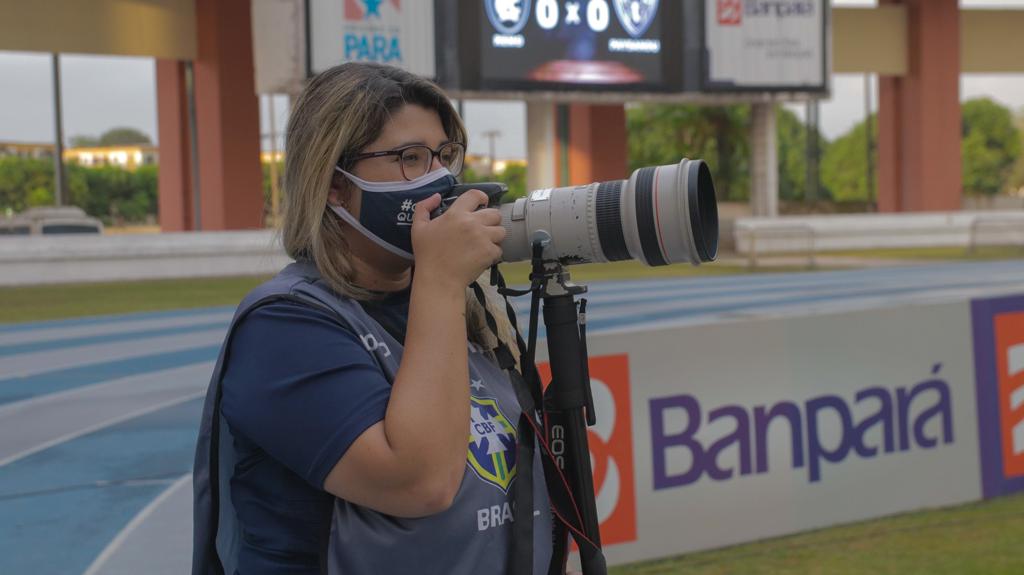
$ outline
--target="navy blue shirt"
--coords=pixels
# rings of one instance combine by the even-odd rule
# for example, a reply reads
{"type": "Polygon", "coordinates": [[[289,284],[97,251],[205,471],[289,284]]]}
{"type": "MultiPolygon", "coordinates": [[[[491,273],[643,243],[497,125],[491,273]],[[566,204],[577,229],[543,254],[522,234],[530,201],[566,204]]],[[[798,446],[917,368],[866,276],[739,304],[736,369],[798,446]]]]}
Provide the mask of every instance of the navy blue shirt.
{"type": "MultiPolygon", "coordinates": [[[[222,382],[222,412],[234,436],[238,461],[231,482],[231,497],[241,526],[242,547],[238,561],[238,573],[319,573],[319,556],[329,534],[333,497],[322,489],[327,475],[361,433],[384,418],[391,387],[371,355],[353,332],[341,327],[325,313],[302,304],[284,301],[267,304],[253,311],[236,326],[222,382]]],[[[400,342],[404,341],[410,294],[408,289],[375,301],[362,303],[365,310],[400,342]]]]}

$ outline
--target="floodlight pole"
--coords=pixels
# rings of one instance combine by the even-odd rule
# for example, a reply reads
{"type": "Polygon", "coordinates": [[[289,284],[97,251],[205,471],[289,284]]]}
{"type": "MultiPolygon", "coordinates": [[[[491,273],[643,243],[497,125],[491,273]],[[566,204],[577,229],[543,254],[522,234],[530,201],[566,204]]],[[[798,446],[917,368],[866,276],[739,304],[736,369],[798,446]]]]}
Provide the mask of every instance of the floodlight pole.
{"type": "Polygon", "coordinates": [[[871,74],[864,74],[864,81],[865,126],[866,136],[867,185],[868,197],[868,203],[871,207],[872,211],[877,211],[877,202],[875,188],[875,174],[873,137],[873,131],[871,113],[871,99],[872,95],[871,86],[871,74]]]}
{"type": "Polygon", "coordinates": [[[61,95],[61,80],[59,54],[54,51],[51,60],[53,83],[53,95],[55,126],[54,164],[55,184],[55,191],[54,198],[56,206],[62,206],[68,198],[63,161],[63,129],[61,95]]]}
{"type": "Polygon", "coordinates": [[[278,178],[277,153],[277,133],[274,100],[274,94],[268,94],[268,98],[270,137],[270,156],[269,169],[271,193],[271,219],[274,227],[278,226],[280,222],[280,216],[279,201],[280,195],[278,178]]]}
{"type": "Polygon", "coordinates": [[[501,131],[494,129],[486,131],[483,131],[481,135],[489,140],[489,175],[494,176],[495,172],[496,152],[495,143],[495,139],[501,136],[501,131]]]}

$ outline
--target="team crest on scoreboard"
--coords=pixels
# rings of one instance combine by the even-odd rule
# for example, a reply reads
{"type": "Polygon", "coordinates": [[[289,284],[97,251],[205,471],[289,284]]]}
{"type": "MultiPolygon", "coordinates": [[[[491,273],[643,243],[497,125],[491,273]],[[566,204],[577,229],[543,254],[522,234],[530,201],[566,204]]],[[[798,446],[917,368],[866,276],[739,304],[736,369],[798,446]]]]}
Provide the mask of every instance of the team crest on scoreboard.
{"type": "Polygon", "coordinates": [[[516,35],[525,27],[529,20],[531,0],[485,0],[484,4],[488,18],[496,30],[505,35],[516,35]]]}
{"type": "Polygon", "coordinates": [[[467,460],[477,476],[484,481],[497,487],[507,493],[509,487],[516,474],[516,429],[503,414],[495,399],[471,397],[471,425],[467,460]]]}
{"type": "Polygon", "coordinates": [[[613,0],[614,9],[622,26],[632,37],[637,38],[645,33],[655,18],[658,7],[658,0],[613,0]]]}

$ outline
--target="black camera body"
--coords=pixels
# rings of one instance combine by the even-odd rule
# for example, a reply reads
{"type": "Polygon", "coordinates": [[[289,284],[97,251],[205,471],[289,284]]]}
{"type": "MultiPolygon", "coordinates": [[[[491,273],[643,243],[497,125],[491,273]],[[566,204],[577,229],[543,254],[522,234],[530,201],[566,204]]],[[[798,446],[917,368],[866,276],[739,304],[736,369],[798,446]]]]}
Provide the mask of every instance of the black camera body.
{"type": "Polygon", "coordinates": [[[500,203],[500,199],[508,190],[507,184],[499,182],[480,182],[482,183],[462,184],[454,185],[451,191],[447,196],[443,198],[440,206],[431,212],[431,219],[435,218],[443,214],[460,195],[472,189],[478,189],[484,192],[488,197],[488,207],[497,207],[500,203]]]}

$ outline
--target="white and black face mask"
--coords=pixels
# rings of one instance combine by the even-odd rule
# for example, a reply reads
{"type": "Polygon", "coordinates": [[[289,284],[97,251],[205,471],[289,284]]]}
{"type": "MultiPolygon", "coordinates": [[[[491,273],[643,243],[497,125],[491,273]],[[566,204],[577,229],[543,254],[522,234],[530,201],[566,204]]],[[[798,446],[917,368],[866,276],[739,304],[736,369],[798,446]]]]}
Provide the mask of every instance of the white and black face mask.
{"type": "Polygon", "coordinates": [[[338,167],[334,167],[363,191],[359,220],[341,206],[329,206],[336,214],[375,243],[392,253],[409,260],[413,260],[411,234],[412,222],[415,204],[437,193],[444,197],[448,195],[456,183],[456,179],[447,168],[440,168],[410,181],[368,182],[338,167]]]}

